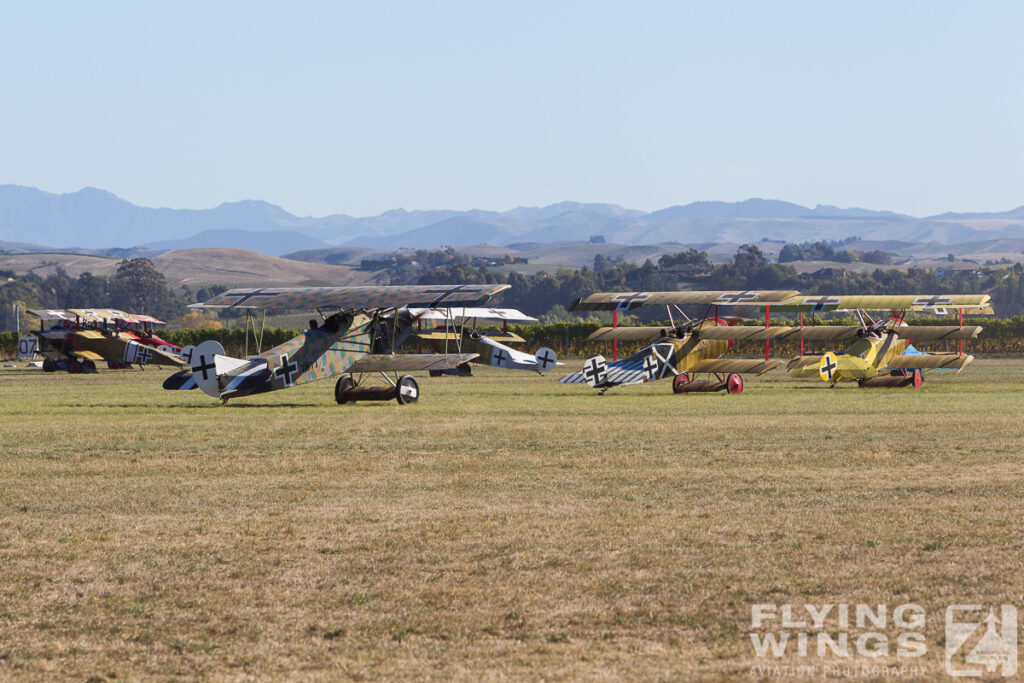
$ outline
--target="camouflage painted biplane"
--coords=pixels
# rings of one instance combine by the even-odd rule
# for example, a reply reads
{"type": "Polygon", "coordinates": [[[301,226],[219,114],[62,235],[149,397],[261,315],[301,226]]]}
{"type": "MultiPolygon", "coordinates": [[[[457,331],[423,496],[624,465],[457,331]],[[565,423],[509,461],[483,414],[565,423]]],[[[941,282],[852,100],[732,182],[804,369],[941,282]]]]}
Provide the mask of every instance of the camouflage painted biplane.
{"type": "Polygon", "coordinates": [[[48,372],[63,370],[71,373],[96,372],[96,361],[107,361],[108,367],[116,369],[150,365],[181,367],[185,363],[179,354],[180,348],[163,340],[153,330],[153,326],[166,324],[150,316],[127,313],[114,309],[29,310],[29,313],[41,320],[41,329],[36,332],[41,340],[39,353],[44,357],[43,369],[48,372]]]}
{"type": "MultiPolygon", "coordinates": [[[[541,347],[533,355],[511,348],[509,344],[525,343],[524,339],[508,329],[508,322],[536,322],[537,319],[514,309],[492,308],[451,308],[447,309],[409,309],[409,313],[421,327],[423,322],[435,321],[439,324],[432,329],[418,330],[413,334],[417,340],[428,343],[436,351],[446,351],[451,347],[460,352],[468,351],[479,355],[471,362],[507,369],[529,370],[541,373],[560,364],[555,353],[551,348],[541,347]],[[478,326],[481,321],[502,323],[502,331],[483,330],[478,326]]],[[[455,374],[469,377],[472,371],[467,363],[452,370],[433,370],[430,375],[455,374]]]]}
{"type": "Polygon", "coordinates": [[[732,346],[734,340],[746,337],[749,328],[730,326],[718,316],[722,306],[730,310],[740,306],[764,306],[784,302],[797,295],[796,291],[678,291],[669,292],[597,293],[572,302],[569,311],[629,311],[644,305],[665,305],[671,325],[664,327],[603,327],[589,336],[586,342],[650,342],[642,350],[624,359],[608,362],[601,354],[586,358],[583,370],[560,378],[561,383],[586,383],[604,392],[613,386],[635,384],[672,377],[674,393],[726,391],[739,394],[743,389],[742,373],[762,374],[782,363],[765,357],[765,361],[722,357],[732,346]],[[681,310],[683,305],[700,305],[708,307],[702,319],[691,320],[681,310]],[[706,381],[693,379],[696,374],[708,374],[706,381]]]}
{"type": "Polygon", "coordinates": [[[296,337],[268,351],[242,359],[230,358],[218,342],[208,341],[182,350],[192,369],[172,376],[163,384],[165,389],[190,389],[196,387],[225,403],[228,399],[277,390],[341,375],[335,386],[335,399],[340,405],[362,400],[397,400],[401,405],[419,400],[419,385],[412,375],[398,376],[398,372],[448,370],[475,359],[476,353],[396,354],[395,350],[411,334],[414,320],[408,309],[480,305],[509,285],[433,285],[429,286],[268,288],[230,290],[193,307],[272,311],[285,310],[316,310],[322,321],[312,320],[309,328],[296,337]],[[380,373],[387,382],[386,386],[364,386],[364,375],[380,373]]]}

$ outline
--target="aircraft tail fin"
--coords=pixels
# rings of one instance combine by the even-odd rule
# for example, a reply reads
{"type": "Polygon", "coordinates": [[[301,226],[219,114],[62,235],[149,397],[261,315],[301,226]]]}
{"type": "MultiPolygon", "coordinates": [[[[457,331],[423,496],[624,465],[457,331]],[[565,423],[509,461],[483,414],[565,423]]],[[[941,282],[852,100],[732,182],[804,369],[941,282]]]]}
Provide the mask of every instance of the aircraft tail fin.
{"type": "Polygon", "coordinates": [[[541,347],[535,352],[534,356],[538,372],[542,373],[557,366],[564,364],[557,361],[557,357],[554,351],[547,347],[541,347]]]}

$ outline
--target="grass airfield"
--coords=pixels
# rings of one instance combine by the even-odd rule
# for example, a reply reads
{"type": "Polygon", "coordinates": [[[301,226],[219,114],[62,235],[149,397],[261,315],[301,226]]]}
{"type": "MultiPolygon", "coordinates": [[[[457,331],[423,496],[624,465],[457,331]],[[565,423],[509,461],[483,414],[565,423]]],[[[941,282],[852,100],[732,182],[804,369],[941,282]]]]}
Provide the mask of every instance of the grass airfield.
{"type": "MultiPolygon", "coordinates": [[[[819,658],[755,658],[749,635],[753,603],[918,603],[927,610],[927,655],[908,663],[928,667],[927,679],[943,672],[943,612],[949,603],[1024,604],[1022,429],[1024,360],[980,360],[961,373],[929,372],[922,389],[861,389],[792,380],[779,370],[747,381],[743,395],[673,395],[668,381],[597,394],[585,386],[558,385],[555,377],[475,369],[475,378],[422,378],[420,403],[335,405],[332,381],[234,401],[224,407],[199,392],[163,392],[163,372],[102,371],[94,376],[0,370],[0,678],[424,678],[748,678],[757,664],[823,664],[819,658]]],[[[895,655],[865,662],[896,664],[895,655]]]]}

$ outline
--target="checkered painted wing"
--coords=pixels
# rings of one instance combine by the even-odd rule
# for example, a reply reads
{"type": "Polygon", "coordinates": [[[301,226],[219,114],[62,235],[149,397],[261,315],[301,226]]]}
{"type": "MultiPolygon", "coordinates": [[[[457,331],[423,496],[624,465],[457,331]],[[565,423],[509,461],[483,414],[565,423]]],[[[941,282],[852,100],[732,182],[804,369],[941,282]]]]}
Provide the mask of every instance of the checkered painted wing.
{"type": "Polygon", "coordinates": [[[406,306],[411,307],[432,308],[455,305],[480,305],[496,294],[510,287],[506,284],[474,285],[366,286],[344,287],[313,287],[299,288],[275,287],[231,289],[205,302],[191,305],[195,308],[231,308],[269,310],[312,310],[317,308],[350,310],[359,309],[386,309],[406,306]]]}

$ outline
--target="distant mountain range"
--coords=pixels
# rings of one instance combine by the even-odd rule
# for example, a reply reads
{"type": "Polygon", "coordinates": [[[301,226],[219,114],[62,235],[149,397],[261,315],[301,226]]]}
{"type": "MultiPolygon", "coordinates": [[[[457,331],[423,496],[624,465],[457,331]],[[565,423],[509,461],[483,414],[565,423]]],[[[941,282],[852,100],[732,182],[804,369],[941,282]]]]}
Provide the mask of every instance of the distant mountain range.
{"type": "Polygon", "coordinates": [[[987,240],[1024,238],[1024,206],[1001,213],[950,213],[921,218],[891,212],[818,205],[814,208],[777,200],[753,199],[735,203],[703,201],[647,213],[610,204],[564,202],[541,208],[522,207],[502,212],[477,210],[389,211],[377,216],[359,218],[340,214],[321,217],[298,217],[273,204],[252,200],[230,203],[204,210],[139,207],[103,190],[88,188],[69,194],[54,194],[24,186],[4,185],[0,187],[0,248],[8,251],[93,250],[119,255],[198,247],[239,247],[274,255],[328,247],[362,247],[374,249],[429,248],[483,244],[541,243],[588,240],[595,235],[622,245],[751,243],[766,240],[797,242],[843,239],[854,236],[869,240],[953,245],[987,240]]]}

